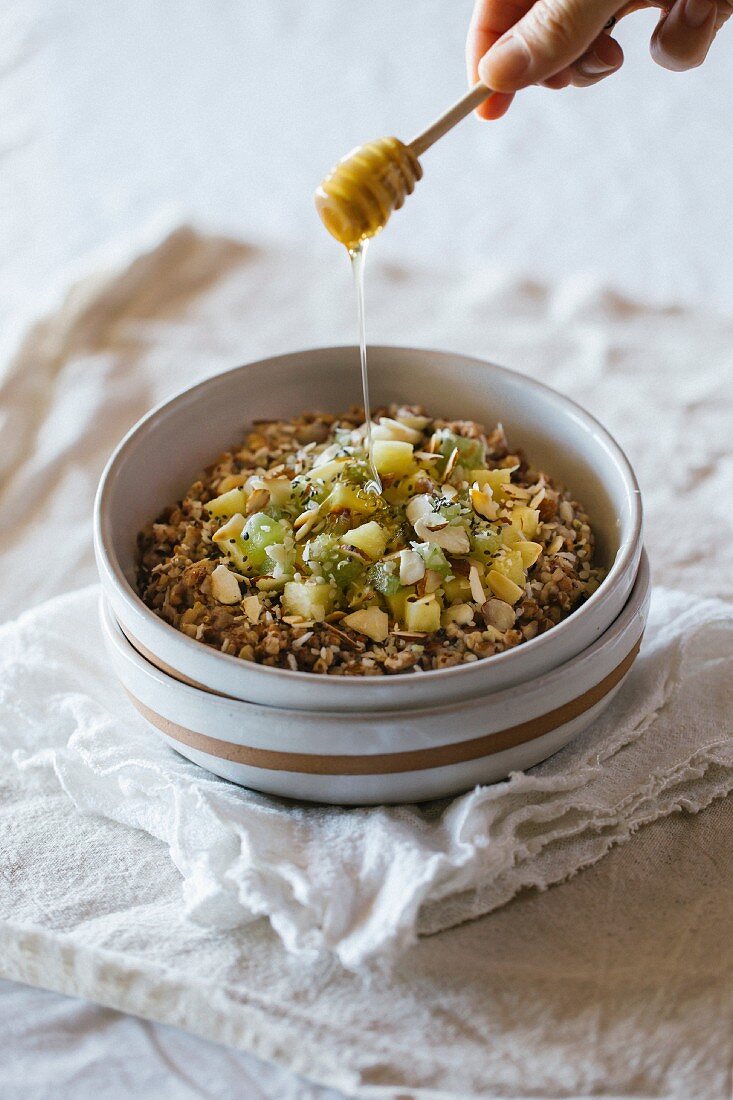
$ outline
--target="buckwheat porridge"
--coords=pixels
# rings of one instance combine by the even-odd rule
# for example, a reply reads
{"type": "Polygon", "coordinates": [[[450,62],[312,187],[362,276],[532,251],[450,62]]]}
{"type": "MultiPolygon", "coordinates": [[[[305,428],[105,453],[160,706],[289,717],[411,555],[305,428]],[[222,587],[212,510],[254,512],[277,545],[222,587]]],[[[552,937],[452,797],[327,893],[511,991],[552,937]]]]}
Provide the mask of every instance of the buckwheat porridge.
{"type": "Polygon", "coordinates": [[[139,535],[138,589],[145,603],[164,620],[200,642],[245,660],[286,669],[345,676],[371,676],[441,669],[486,658],[532,639],[563,620],[598,587],[604,572],[593,562],[594,536],[581,504],[510,445],[500,425],[488,431],[473,421],[445,421],[408,406],[378,410],[373,419],[373,460],[382,482],[382,495],[368,490],[371,474],[361,409],[339,415],[306,414],[289,421],[256,422],[241,446],[221,455],[189,489],[182,501],[170,506],[139,535]]]}

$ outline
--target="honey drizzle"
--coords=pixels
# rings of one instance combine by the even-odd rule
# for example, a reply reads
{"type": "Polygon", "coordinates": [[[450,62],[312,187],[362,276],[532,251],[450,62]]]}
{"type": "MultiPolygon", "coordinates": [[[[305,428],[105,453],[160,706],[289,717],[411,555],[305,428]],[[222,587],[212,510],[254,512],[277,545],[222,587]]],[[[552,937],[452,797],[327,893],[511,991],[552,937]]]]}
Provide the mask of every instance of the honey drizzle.
{"type": "Polygon", "coordinates": [[[357,305],[358,326],[361,372],[366,431],[365,440],[371,477],[365,486],[366,491],[381,495],[382,489],[381,480],[374,464],[373,453],[370,398],[369,393],[364,294],[364,269],[368,240],[363,240],[355,247],[348,250],[353,274],[357,305]]]}

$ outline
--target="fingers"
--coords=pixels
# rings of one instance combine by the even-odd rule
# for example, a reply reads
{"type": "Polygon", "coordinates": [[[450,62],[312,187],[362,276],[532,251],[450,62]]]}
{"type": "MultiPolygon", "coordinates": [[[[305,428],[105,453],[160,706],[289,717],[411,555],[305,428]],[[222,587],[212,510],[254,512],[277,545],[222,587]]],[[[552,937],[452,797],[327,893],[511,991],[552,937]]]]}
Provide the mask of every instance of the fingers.
{"type": "MultiPolygon", "coordinates": [[[[466,63],[469,84],[473,85],[479,79],[478,66],[480,61],[493,44],[529,10],[534,0],[476,0],[469,28],[466,46],[466,63]]],[[[498,119],[506,113],[514,96],[510,94],[496,93],[491,96],[477,109],[476,114],[483,119],[498,119]]]]}
{"type": "Polygon", "coordinates": [[[623,51],[619,44],[607,34],[601,34],[591,45],[585,53],[564,72],[568,74],[568,83],[578,87],[586,87],[597,83],[621,68],[624,58],[623,51]]]}
{"type": "MultiPolygon", "coordinates": [[[[490,87],[505,93],[513,92],[534,83],[542,83],[562,72],[584,56],[618,6],[618,0],[546,0],[537,0],[488,50],[478,63],[478,76],[490,87]]],[[[484,22],[491,32],[499,23],[499,19],[488,19],[484,22]]],[[[506,0],[501,0],[502,9],[517,7],[506,0]]],[[[702,3],[709,0],[685,0],[702,3]]],[[[492,8],[491,4],[484,3],[484,8],[492,8]]],[[[500,0],[492,0],[497,7],[500,0]]]]}
{"type": "Polygon", "coordinates": [[[700,65],[705,59],[716,32],[717,4],[710,0],[678,0],[667,14],[663,15],[652,37],[651,46],[652,57],[660,65],[673,71],[684,71],[700,65]]]}

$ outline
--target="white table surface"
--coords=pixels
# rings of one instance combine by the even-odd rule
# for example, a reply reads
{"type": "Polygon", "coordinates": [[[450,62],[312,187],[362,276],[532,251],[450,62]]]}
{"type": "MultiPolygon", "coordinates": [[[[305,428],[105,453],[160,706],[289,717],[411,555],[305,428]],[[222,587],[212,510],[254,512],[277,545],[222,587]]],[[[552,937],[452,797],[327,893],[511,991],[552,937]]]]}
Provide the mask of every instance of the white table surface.
{"type": "MultiPolygon", "coordinates": [[[[120,5],[90,4],[85,0],[7,0],[0,10],[0,313],[7,348],[25,319],[38,313],[91,251],[153,219],[180,216],[251,239],[305,242],[332,264],[335,252],[314,219],[310,194],[325,167],[359,140],[391,131],[407,138],[463,90],[462,46],[470,3],[423,0],[346,5],[340,0],[271,0],[266,5],[229,0],[128,0],[120,5]]],[[[425,179],[380,244],[383,254],[425,266],[451,257],[551,277],[577,272],[597,276],[633,296],[730,308],[733,274],[730,230],[732,39],[718,43],[704,69],[680,76],[660,71],[648,60],[646,42],[653,17],[640,12],[618,32],[629,58],[622,74],[591,91],[528,91],[495,127],[470,120],[425,159],[425,179]]],[[[177,1032],[43,992],[0,982],[0,1093],[7,1100],[47,1097],[218,1096],[318,1098],[328,1095],[256,1060],[177,1032]]]]}

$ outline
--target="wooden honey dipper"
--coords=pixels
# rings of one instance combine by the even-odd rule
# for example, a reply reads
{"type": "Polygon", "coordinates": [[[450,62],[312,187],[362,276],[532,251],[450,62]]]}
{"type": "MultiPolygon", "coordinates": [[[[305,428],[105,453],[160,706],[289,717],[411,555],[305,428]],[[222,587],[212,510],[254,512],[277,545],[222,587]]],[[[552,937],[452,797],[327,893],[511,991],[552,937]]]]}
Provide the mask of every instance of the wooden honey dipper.
{"type": "Polygon", "coordinates": [[[328,231],[351,252],[384,228],[393,211],[400,208],[423,174],[419,157],[491,94],[491,89],[479,82],[466,94],[428,127],[407,144],[394,137],[384,137],[357,147],[336,164],[315,192],[315,204],[320,217],[328,231]]]}

